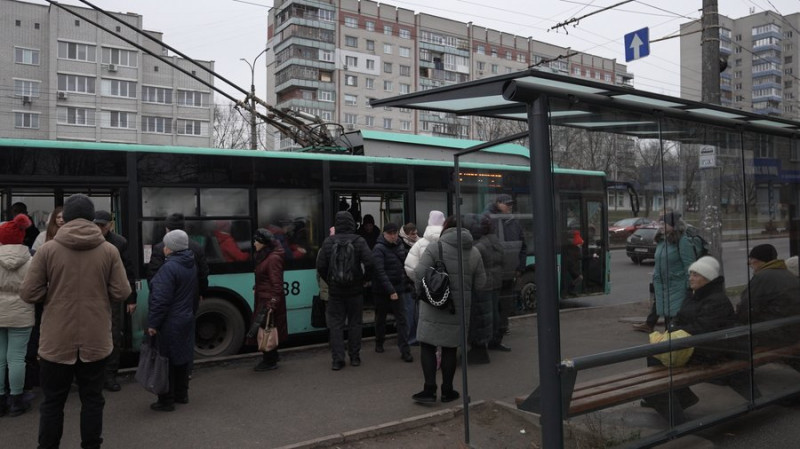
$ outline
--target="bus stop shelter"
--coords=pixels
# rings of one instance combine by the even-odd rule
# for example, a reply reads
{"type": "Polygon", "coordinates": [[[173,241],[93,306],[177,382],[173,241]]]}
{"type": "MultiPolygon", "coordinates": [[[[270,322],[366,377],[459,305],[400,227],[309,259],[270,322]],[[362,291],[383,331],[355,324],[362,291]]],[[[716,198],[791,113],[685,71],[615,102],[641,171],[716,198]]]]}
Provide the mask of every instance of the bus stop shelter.
{"type": "MultiPolygon", "coordinates": [[[[557,247],[552,224],[556,222],[552,173],[555,155],[580,151],[582,146],[596,138],[613,138],[613,143],[638,165],[649,165],[649,178],[642,181],[660,186],[651,198],[645,198],[646,209],[656,214],[674,210],[694,217],[695,224],[714,245],[712,255],[722,261],[722,233],[741,235],[738,245],[749,249],[752,236],[775,231],[788,241],[788,251],[778,256],[784,258],[800,253],[800,196],[798,188],[800,177],[800,122],[693,101],[531,69],[524,71],[370,102],[373,107],[396,107],[450,114],[454,117],[478,117],[518,121],[527,124],[527,131],[514,137],[527,136],[530,149],[530,187],[536,254],[536,281],[539,298],[538,319],[538,349],[543,438],[544,448],[563,447],[563,405],[562,396],[557,247]]],[[[721,411],[693,426],[673,426],[667,431],[650,437],[646,445],[666,440],[766,404],[750,398],[728,413],[721,411]]],[[[794,387],[786,385],[772,398],[795,393],[794,387]]],[[[759,372],[751,368],[750,375],[753,385],[759,380],[759,372]]],[[[634,169],[632,173],[640,177],[643,170],[634,169]]]]}

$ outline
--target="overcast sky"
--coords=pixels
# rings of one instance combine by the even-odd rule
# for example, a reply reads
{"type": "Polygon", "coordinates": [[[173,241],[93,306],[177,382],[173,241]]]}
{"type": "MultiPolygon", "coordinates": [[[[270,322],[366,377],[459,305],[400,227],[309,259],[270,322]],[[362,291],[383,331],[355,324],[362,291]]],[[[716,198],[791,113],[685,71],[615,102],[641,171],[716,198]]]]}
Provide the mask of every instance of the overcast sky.
{"type": "MultiPolygon", "coordinates": [[[[625,62],[623,35],[648,26],[651,41],[677,33],[681,23],[700,18],[701,0],[655,0],[635,1],[586,17],[565,29],[549,30],[555,25],[618,3],[623,0],[502,0],[491,2],[478,0],[392,1],[384,2],[402,8],[466,22],[555,44],[625,62]]],[[[108,11],[137,13],[143,15],[145,29],[164,32],[164,42],[195,58],[215,61],[217,72],[245,89],[250,89],[251,70],[240,58],[251,61],[266,45],[267,13],[272,0],[89,0],[95,5],[108,11]]],[[[636,88],[665,94],[678,96],[680,67],[679,38],[651,44],[651,55],[628,64],[628,70],[635,75],[634,82],[636,88]]],[[[719,0],[719,13],[735,18],[772,9],[783,15],[800,12],[800,0],[719,0]]],[[[266,88],[264,60],[263,55],[258,62],[255,73],[257,95],[266,88]]],[[[77,0],[62,0],[62,4],[84,5],[77,0]]],[[[223,82],[217,80],[216,85],[223,86],[223,82]]],[[[33,3],[48,3],[38,0],[33,3]]]]}

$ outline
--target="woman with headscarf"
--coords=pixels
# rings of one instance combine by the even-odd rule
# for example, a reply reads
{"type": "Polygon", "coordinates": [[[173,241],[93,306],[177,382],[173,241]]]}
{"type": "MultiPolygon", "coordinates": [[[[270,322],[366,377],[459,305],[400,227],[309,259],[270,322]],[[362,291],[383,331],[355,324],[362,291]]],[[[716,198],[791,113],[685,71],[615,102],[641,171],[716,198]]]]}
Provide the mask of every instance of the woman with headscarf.
{"type": "MultiPolygon", "coordinates": [[[[278,328],[279,342],[285,341],[288,336],[287,313],[283,284],[284,266],[284,250],[281,244],[269,230],[262,228],[258,228],[253,237],[253,242],[255,253],[255,283],[254,318],[264,308],[271,309],[273,324],[278,328]]],[[[276,369],[279,358],[278,349],[274,349],[263,353],[262,360],[254,367],[254,371],[267,371],[276,369]]]]}
{"type": "Polygon", "coordinates": [[[647,325],[652,329],[656,324],[653,320],[659,316],[664,317],[666,327],[668,328],[670,320],[677,315],[689,290],[689,267],[696,259],[694,246],[685,234],[686,225],[681,219],[681,214],[671,211],[664,216],[664,230],[663,237],[657,244],[655,255],[655,264],[653,272],[653,282],[655,297],[655,317],[649,315],[647,325]]]}

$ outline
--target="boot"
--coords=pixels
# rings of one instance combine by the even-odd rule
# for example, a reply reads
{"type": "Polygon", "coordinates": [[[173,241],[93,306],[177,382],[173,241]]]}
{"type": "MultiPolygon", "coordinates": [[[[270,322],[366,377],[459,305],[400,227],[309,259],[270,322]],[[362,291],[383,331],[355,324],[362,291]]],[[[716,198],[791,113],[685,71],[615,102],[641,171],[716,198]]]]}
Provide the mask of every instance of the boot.
{"type": "Polygon", "coordinates": [[[8,405],[8,399],[6,395],[5,394],[1,396],[0,397],[0,417],[4,417],[7,413],[8,405]]]}
{"type": "Polygon", "coordinates": [[[30,403],[24,401],[22,393],[17,395],[10,395],[10,403],[8,409],[8,416],[13,417],[21,415],[30,409],[30,403]]]}
{"type": "Polygon", "coordinates": [[[450,386],[446,388],[443,384],[441,394],[441,402],[444,403],[454,401],[460,398],[460,394],[450,386]]]}
{"type": "Polygon", "coordinates": [[[437,385],[428,385],[426,384],[421,392],[412,395],[413,400],[418,403],[435,403],[437,398],[436,395],[437,389],[437,385]]]}
{"type": "Polygon", "coordinates": [[[486,344],[484,345],[476,344],[471,346],[471,348],[467,354],[467,360],[469,364],[486,364],[490,363],[490,360],[486,344]]]}
{"type": "Polygon", "coordinates": [[[266,371],[273,370],[278,368],[277,361],[277,353],[272,351],[263,353],[262,360],[254,367],[254,371],[261,372],[266,371]]]}

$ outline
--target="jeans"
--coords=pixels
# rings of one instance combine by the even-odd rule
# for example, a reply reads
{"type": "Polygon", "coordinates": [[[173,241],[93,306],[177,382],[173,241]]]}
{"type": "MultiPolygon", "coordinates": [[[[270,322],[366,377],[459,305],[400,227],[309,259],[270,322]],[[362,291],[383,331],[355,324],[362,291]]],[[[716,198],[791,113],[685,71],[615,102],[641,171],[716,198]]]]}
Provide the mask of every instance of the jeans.
{"type": "Polygon", "coordinates": [[[386,319],[388,311],[391,310],[395,319],[397,334],[397,343],[401,354],[409,352],[408,335],[408,328],[406,320],[405,301],[405,296],[409,295],[406,293],[399,294],[398,300],[391,300],[388,295],[375,293],[374,296],[376,310],[375,317],[375,335],[376,343],[383,344],[386,332],[386,319]]]}
{"type": "Polygon", "coordinates": [[[99,448],[102,443],[103,410],[105,402],[103,394],[104,370],[106,359],[93,362],[82,362],[79,358],[74,365],[56,363],[41,359],[40,363],[41,383],[44,399],[40,407],[39,444],[39,449],[48,449],[59,448],[60,442],[63,432],[64,408],[73,380],[77,383],[81,405],[80,423],[81,443],[81,448],[99,448]]]}
{"type": "Polygon", "coordinates": [[[11,395],[23,394],[26,367],[25,362],[28,341],[31,333],[32,327],[17,328],[5,327],[7,328],[0,328],[0,390],[0,397],[5,393],[6,375],[6,366],[8,369],[8,383],[11,395]]]}
{"type": "Polygon", "coordinates": [[[332,354],[332,358],[334,362],[343,362],[345,358],[344,330],[346,324],[348,331],[348,353],[351,358],[359,356],[361,347],[362,330],[363,296],[357,295],[346,297],[339,297],[331,295],[329,299],[326,314],[327,323],[330,333],[330,343],[332,354]]]}
{"type": "Polygon", "coordinates": [[[417,344],[416,332],[417,334],[418,308],[418,302],[413,293],[405,293],[402,298],[405,303],[406,320],[408,331],[408,344],[417,344]]]}

